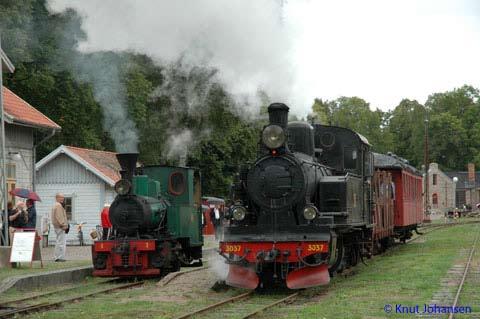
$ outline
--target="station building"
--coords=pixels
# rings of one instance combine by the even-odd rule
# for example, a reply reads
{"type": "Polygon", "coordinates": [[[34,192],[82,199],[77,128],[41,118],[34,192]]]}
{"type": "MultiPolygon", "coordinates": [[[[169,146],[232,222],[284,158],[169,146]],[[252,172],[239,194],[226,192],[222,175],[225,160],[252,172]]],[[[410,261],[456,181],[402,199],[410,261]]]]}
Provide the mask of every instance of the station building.
{"type": "MultiPolygon", "coordinates": [[[[60,126],[14,93],[9,89],[3,86],[3,101],[5,117],[5,138],[6,158],[7,182],[8,192],[17,187],[32,189],[34,188],[34,168],[36,148],[50,138],[57,132],[61,130],[60,126]]],[[[15,204],[16,198],[8,193],[8,200],[15,204]]]]}
{"type": "Polygon", "coordinates": [[[461,209],[465,206],[470,209],[475,209],[477,204],[480,203],[480,171],[475,171],[475,166],[472,162],[467,165],[467,171],[460,171],[448,172],[447,175],[452,178],[457,177],[458,181],[456,187],[456,203],[458,208],[461,209]]]}
{"type": "MultiPolygon", "coordinates": [[[[111,203],[115,199],[114,185],[120,178],[120,166],[116,158],[116,153],[61,145],[36,164],[36,191],[43,201],[37,204],[37,214],[45,220],[49,218],[51,209],[55,202],[55,196],[59,191],[65,195],[65,207],[69,223],[71,227],[67,239],[67,244],[80,244],[76,224],[85,223],[83,227],[84,243],[89,245],[92,241],[89,235],[100,223],[100,213],[105,204],[111,203]]],[[[53,245],[55,241],[52,224],[50,227],[50,235],[48,239],[49,244],[53,245]]]]}
{"type": "Polygon", "coordinates": [[[436,217],[443,216],[445,212],[452,211],[455,209],[456,205],[455,200],[456,188],[456,184],[452,178],[440,169],[437,163],[430,163],[429,168],[428,180],[429,185],[428,194],[429,198],[428,203],[430,207],[430,212],[432,213],[432,217],[436,217]]]}

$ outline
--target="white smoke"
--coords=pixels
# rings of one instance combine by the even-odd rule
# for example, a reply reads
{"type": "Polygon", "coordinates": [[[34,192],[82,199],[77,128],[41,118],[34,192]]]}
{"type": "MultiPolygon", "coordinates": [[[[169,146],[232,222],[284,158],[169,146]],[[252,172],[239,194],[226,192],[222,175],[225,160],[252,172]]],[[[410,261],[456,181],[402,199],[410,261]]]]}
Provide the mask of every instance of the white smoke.
{"type": "Polygon", "coordinates": [[[116,151],[122,153],[127,153],[137,152],[139,139],[137,130],[135,124],[128,114],[125,92],[126,90],[124,85],[120,80],[119,68],[120,60],[116,55],[108,52],[99,52],[81,56],[77,56],[74,62],[74,73],[78,79],[92,84],[94,96],[96,100],[101,106],[103,110],[104,127],[110,134],[115,144],[116,151]]]}
{"type": "Polygon", "coordinates": [[[94,0],[49,0],[50,11],[60,12],[71,6],[84,17],[83,27],[87,34],[87,40],[80,43],[80,50],[84,52],[94,52],[104,50],[129,50],[149,55],[162,64],[177,62],[181,58],[185,66],[199,66],[219,70],[214,78],[224,84],[231,95],[240,103],[258,107],[260,103],[257,98],[258,90],[265,91],[272,100],[285,102],[294,108],[299,106],[304,110],[308,105],[303,105],[304,99],[294,92],[295,84],[294,66],[292,52],[292,31],[287,18],[282,15],[283,0],[257,0],[253,1],[235,0],[224,1],[214,0],[189,1],[185,0],[168,1],[164,0],[104,0],[100,1],[94,0]]]}
{"type": "Polygon", "coordinates": [[[229,267],[226,263],[224,258],[217,254],[215,254],[214,258],[210,260],[209,261],[212,270],[216,276],[218,280],[224,280],[227,278],[228,274],[229,267]]]}
{"type": "Polygon", "coordinates": [[[193,137],[192,131],[187,129],[182,131],[170,134],[170,135],[167,141],[168,152],[167,155],[168,158],[180,158],[183,162],[186,158],[188,153],[188,148],[192,145],[192,141],[193,137]]]}

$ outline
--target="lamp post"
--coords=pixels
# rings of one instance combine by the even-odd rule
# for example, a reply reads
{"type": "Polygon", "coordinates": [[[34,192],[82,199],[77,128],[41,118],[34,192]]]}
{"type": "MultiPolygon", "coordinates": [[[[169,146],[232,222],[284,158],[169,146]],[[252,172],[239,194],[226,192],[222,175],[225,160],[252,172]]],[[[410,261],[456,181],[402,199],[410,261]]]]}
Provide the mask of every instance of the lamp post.
{"type": "Polygon", "coordinates": [[[425,169],[424,192],[424,218],[423,222],[427,222],[427,223],[431,222],[430,218],[429,195],[429,165],[428,132],[428,113],[426,107],[424,106],[425,115],[424,122],[424,165],[425,169]]]}
{"type": "Polygon", "coordinates": [[[458,181],[458,177],[456,176],[454,176],[452,180],[453,180],[454,186],[453,202],[453,206],[455,209],[455,210],[457,209],[456,194],[456,185],[458,181]]]}

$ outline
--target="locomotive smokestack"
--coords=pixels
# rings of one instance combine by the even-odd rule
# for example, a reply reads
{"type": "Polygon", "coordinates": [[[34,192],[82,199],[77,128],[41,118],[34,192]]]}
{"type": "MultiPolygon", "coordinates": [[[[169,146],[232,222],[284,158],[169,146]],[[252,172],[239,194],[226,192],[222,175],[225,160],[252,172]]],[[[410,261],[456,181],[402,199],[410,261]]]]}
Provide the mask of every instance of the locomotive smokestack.
{"type": "Polygon", "coordinates": [[[288,122],[288,117],[289,107],[286,105],[282,103],[273,103],[268,107],[269,119],[270,124],[273,124],[278,125],[283,128],[286,129],[288,122]]]}
{"type": "Polygon", "coordinates": [[[118,161],[122,169],[121,174],[123,176],[121,177],[131,181],[133,177],[135,170],[137,161],[139,154],[137,153],[120,153],[116,155],[118,161]]]}

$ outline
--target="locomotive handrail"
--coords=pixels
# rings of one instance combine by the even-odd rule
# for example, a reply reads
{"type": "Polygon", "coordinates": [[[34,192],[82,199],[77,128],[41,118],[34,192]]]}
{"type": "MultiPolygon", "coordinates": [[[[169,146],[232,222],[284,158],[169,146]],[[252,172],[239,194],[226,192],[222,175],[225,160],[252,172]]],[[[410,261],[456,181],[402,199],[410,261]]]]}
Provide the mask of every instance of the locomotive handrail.
{"type": "Polygon", "coordinates": [[[348,216],[348,212],[323,212],[319,213],[319,215],[320,217],[325,216],[348,216]]]}
{"type": "Polygon", "coordinates": [[[324,262],[326,261],[322,261],[316,264],[312,264],[307,262],[301,255],[301,248],[297,248],[297,251],[296,249],[298,259],[305,265],[311,267],[315,267],[319,266],[326,263],[324,262]]]}
{"type": "Polygon", "coordinates": [[[239,258],[241,259],[237,260],[230,259],[230,257],[225,255],[223,252],[218,253],[230,263],[234,264],[238,263],[242,263],[246,258],[246,257],[250,251],[251,250],[246,249],[244,255],[239,258]]]}

